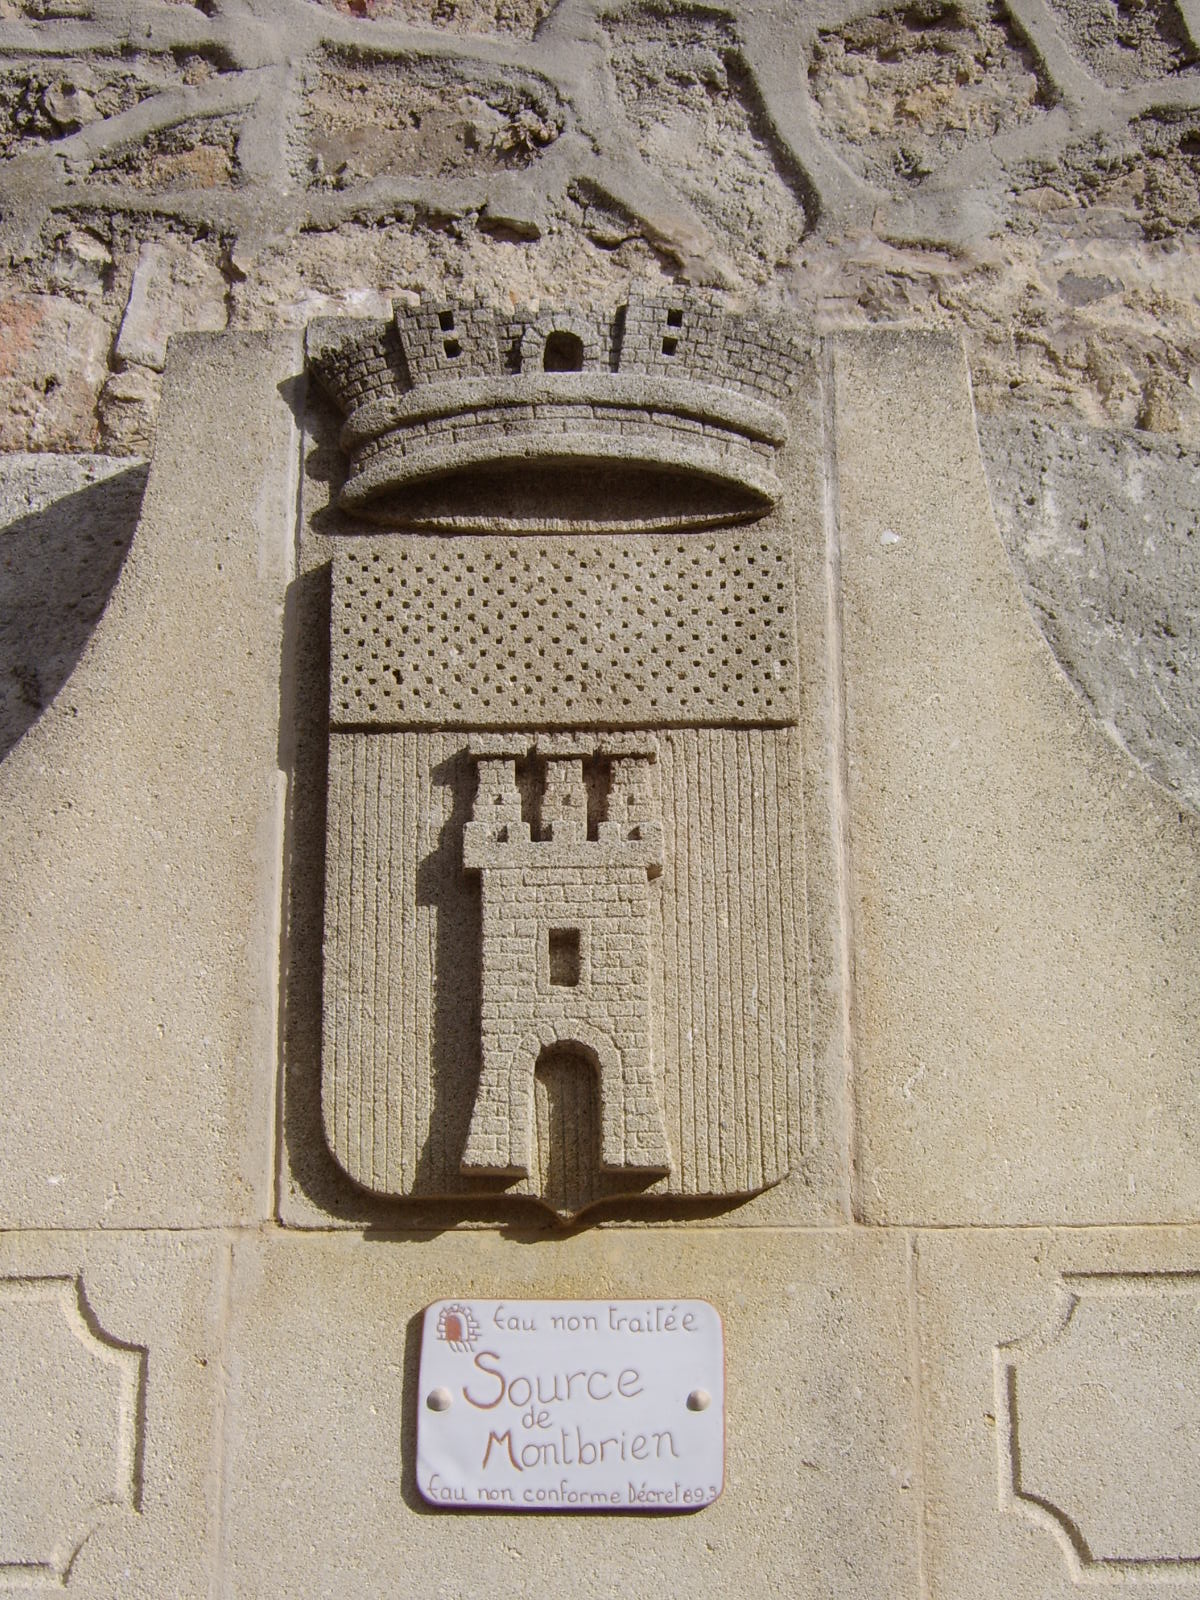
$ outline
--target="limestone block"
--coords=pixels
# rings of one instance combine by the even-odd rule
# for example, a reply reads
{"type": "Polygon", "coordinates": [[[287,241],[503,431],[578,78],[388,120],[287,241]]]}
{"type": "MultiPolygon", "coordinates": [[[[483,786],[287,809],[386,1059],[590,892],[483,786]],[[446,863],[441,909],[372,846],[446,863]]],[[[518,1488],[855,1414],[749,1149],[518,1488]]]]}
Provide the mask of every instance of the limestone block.
{"type": "Polygon", "coordinates": [[[210,1236],[39,1234],[7,1234],[0,1242],[0,1589],[29,1593],[65,1586],[72,1597],[209,1596],[218,1486],[211,1471],[218,1403],[221,1301],[227,1278],[228,1245],[210,1236]]]}
{"type": "Polygon", "coordinates": [[[93,310],[66,297],[19,293],[0,295],[0,450],[67,450],[91,447],[95,439],[95,410],[98,394],[107,374],[106,358],[111,336],[107,322],[93,310]]]}
{"type": "Polygon", "coordinates": [[[1056,656],[1100,722],[1152,777],[1177,792],[1193,810],[1200,810],[1200,712],[1196,693],[1200,672],[1200,547],[1195,536],[1200,454],[1176,441],[1114,429],[1084,428],[1023,410],[980,420],[980,440],[1000,532],[1024,592],[1056,656]]]}
{"type": "Polygon", "coordinates": [[[147,243],[141,249],[114,349],[119,365],[136,364],[161,372],[165,365],[169,335],[183,331],[208,332],[221,330],[227,322],[226,281],[218,269],[206,262],[200,252],[169,243],[147,243]]]}
{"type": "Polygon", "coordinates": [[[1181,1220],[1195,1217],[1200,1186],[1200,1125],[1194,1065],[1200,1006],[1200,831],[1107,740],[1069,688],[1022,603],[997,536],[980,464],[965,366],[952,341],[900,334],[842,338],[836,352],[837,464],[842,552],[858,1162],[862,1213],[874,1221],[1000,1222],[1181,1220]]]}
{"type": "Polygon", "coordinates": [[[469,1595],[559,1600],[565,1588],[587,1600],[623,1594],[722,1597],[757,1591],[843,1600],[915,1597],[918,1503],[904,1240],[859,1232],[755,1232],[753,1273],[746,1272],[745,1233],[707,1229],[673,1234],[597,1232],[551,1243],[464,1232],[435,1239],[277,1236],[236,1244],[225,1465],[227,1492],[223,1561],[227,1592],[239,1595],[310,1593],[327,1597],[469,1595]],[[420,1311],[437,1297],[652,1297],[668,1288],[710,1299],[723,1317],[726,1347],[726,1484],[717,1502],[696,1516],[475,1516],[429,1510],[415,1484],[415,1410],[420,1311]]]}
{"type": "Polygon", "coordinates": [[[1200,1354],[1200,1229],[925,1232],[917,1236],[915,1272],[924,1386],[925,1559],[930,1600],[998,1600],[1015,1595],[1065,1600],[1094,1585],[1146,1583],[1185,1600],[1200,1595],[1200,1405],[1195,1377],[1200,1354]]]}
{"type": "Polygon", "coordinates": [[[279,386],[297,369],[291,340],[246,336],[222,341],[188,337],[173,348],[165,418],[136,536],[107,612],[59,697],[0,767],[0,1041],[5,1110],[0,1138],[0,1216],[4,1226],[206,1225],[260,1216],[268,1204],[274,1077],[282,782],[278,769],[281,625],[293,508],[294,432],[279,386]]]}
{"type": "Polygon", "coordinates": [[[104,386],[99,401],[101,439],[106,450],[116,454],[152,455],[161,392],[162,375],[149,367],[133,364],[111,374],[104,386]]]}

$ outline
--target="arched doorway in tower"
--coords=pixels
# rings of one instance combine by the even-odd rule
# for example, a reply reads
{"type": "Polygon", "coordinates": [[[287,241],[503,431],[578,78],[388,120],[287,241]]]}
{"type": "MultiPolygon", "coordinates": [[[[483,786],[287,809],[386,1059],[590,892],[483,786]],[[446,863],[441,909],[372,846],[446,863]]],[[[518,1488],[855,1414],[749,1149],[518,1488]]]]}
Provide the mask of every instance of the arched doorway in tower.
{"type": "Polygon", "coordinates": [[[535,1065],[532,1171],[540,1195],[557,1210],[571,1212],[597,1198],[600,1146],[600,1111],[598,1062],[591,1051],[575,1043],[556,1043],[542,1048],[535,1065]]]}

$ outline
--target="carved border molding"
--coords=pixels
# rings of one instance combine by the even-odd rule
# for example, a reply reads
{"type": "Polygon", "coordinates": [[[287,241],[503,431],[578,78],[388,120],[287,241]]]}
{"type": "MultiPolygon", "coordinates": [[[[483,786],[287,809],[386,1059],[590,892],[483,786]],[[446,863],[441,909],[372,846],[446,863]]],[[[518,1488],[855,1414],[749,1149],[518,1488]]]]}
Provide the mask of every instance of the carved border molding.
{"type": "MultiPolygon", "coordinates": [[[[111,1440],[106,1456],[81,1462],[79,1436],[87,1433],[82,1416],[72,1423],[70,1448],[59,1438],[65,1459],[53,1464],[62,1480],[75,1484],[77,1505],[46,1502],[40,1511],[44,1525],[33,1549],[5,1552],[6,1528],[0,1524],[0,1590],[66,1586],[76,1556],[108,1510],[120,1507],[140,1511],[144,1441],[144,1397],[148,1353],[145,1347],[119,1340],[102,1328],[89,1304],[81,1277],[17,1277],[0,1278],[0,1373],[6,1352],[14,1363],[39,1347],[34,1325],[44,1317],[40,1338],[47,1354],[64,1327],[72,1342],[66,1349],[81,1363],[71,1386],[64,1371],[55,1396],[57,1404],[68,1404],[81,1390],[90,1404],[91,1372],[110,1371],[113,1392],[99,1402],[111,1407],[111,1440]],[[6,1337],[3,1322],[15,1314],[22,1325],[6,1337]]],[[[9,1487],[14,1494],[26,1478],[41,1482],[48,1474],[45,1452],[55,1441],[40,1436],[37,1406],[46,1399],[45,1393],[27,1394],[20,1388],[19,1369],[14,1365],[7,1400],[16,1408],[1,1419],[14,1449],[29,1456],[9,1487]]]]}
{"type": "MultiPolygon", "coordinates": [[[[1077,1404],[1084,1393],[1103,1393],[1108,1414],[1117,1422],[1147,1418],[1135,1391],[1145,1381],[1155,1355],[1167,1363],[1191,1350],[1190,1360],[1180,1361],[1178,1391],[1195,1394],[1195,1354],[1200,1348],[1200,1272],[1143,1273],[1067,1273],[1062,1276],[1060,1308],[1048,1328],[995,1347],[994,1368],[1000,1507],[1020,1515],[1055,1537],[1074,1582],[1094,1584],[1141,1582],[1175,1584],[1200,1580],[1200,1514],[1190,1516],[1193,1547],[1172,1553],[1118,1549],[1123,1537],[1104,1528],[1095,1509],[1072,1499],[1085,1493],[1089,1477],[1097,1493],[1118,1467],[1122,1448],[1137,1448],[1136,1438],[1088,1438],[1087,1418],[1096,1407],[1077,1404]],[[1058,1440],[1078,1481],[1070,1486],[1049,1480],[1044,1463],[1031,1464],[1029,1457],[1051,1441],[1033,1437],[1029,1418],[1022,1418],[1022,1397],[1032,1393],[1041,1381],[1039,1398],[1043,1413],[1074,1433],[1058,1440]],[[1065,1380],[1051,1368],[1070,1348],[1070,1366],[1065,1380]],[[1100,1371],[1096,1365],[1102,1356],[1112,1361],[1100,1371]]],[[[1140,1476],[1148,1498],[1138,1509],[1139,1537],[1151,1544],[1155,1534],[1158,1473],[1169,1464],[1174,1492],[1189,1494],[1200,1509],[1200,1487],[1183,1482],[1168,1435],[1179,1425],[1177,1409],[1164,1403],[1152,1418],[1162,1430],[1154,1460],[1140,1476]]]]}

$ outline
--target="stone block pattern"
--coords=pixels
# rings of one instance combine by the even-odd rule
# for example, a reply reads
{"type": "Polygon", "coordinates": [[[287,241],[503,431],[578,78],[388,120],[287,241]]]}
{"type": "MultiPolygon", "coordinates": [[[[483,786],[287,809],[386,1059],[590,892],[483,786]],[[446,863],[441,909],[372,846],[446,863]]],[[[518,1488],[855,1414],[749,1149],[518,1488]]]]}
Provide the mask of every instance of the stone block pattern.
{"type": "Polygon", "coordinates": [[[931,17],[839,0],[820,10],[727,0],[718,17],[673,0],[627,13],[605,0],[577,0],[553,20],[550,1],[461,0],[430,6],[395,0],[273,0],[263,16],[132,0],[114,9],[64,0],[13,0],[4,10],[4,253],[15,269],[0,320],[17,333],[6,348],[7,437],[22,448],[62,448],[144,446],[152,428],[158,372],[113,339],[141,248],[172,245],[222,294],[197,296],[187,276],[170,285],[171,325],[263,326],[353,304],[363,283],[394,290],[484,278],[504,306],[564,290],[585,299],[634,275],[724,285],[769,311],[786,304],[826,326],[904,318],[970,330],[984,392],[999,400],[1017,386],[1098,418],[1194,434],[1198,397],[1187,380],[1196,363],[1194,229],[1199,181],[1193,144],[1200,90],[1194,1],[1121,7],[1024,0],[1020,7],[956,7],[931,17]]]}
{"type": "MultiPolygon", "coordinates": [[[[390,1195],[495,1194],[498,1180],[460,1172],[480,1067],[480,891],[462,869],[462,839],[474,794],[474,778],[461,734],[413,730],[369,735],[333,731],[330,740],[323,1057],[325,1134],[338,1162],[364,1187],[390,1195]]],[[[672,729],[658,733],[664,868],[650,903],[650,995],[671,1173],[638,1185],[656,1195],[755,1192],[785,1177],[803,1147],[801,1111],[810,1094],[805,907],[798,734],[792,729],[672,729]]],[[[536,1169],[561,1133],[581,1139],[594,1123],[594,1107],[570,1115],[539,1091],[533,1139],[536,1169]]],[[[585,1158],[593,1178],[587,1198],[629,1192],[629,1175],[595,1172],[600,1152],[572,1147],[558,1155],[577,1179],[585,1158]]],[[[505,1195],[543,1194],[544,1171],[502,1182],[505,1195]]]]}
{"type": "Polygon", "coordinates": [[[797,358],[796,347],[776,330],[754,320],[728,318],[717,305],[697,294],[677,291],[673,296],[634,292],[626,309],[620,361],[621,371],[651,375],[681,370],[701,381],[719,375],[722,383],[759,398],[783,399],[794,380],[797,358]]]}
{"type": "MultiPolygon", "coordinates": [[[[508,403],[475,411],[467,409],[417,423],[407,422],[368,441],[354,454],[343,502],[349,509],[375,515],[369,503],[379,494],[408,483],[451,478],[469,468],[524,462],[532,453],[570,462],[621,461],[643,470],[648,465],[668,469],[686,464],[695,473],[735,485],[758,497],[759,508],[777,498],[779,484],[769,469],[774,447],[715,420],[673,415],[647,406],[614,404],[602,394],[581,393],[577,403],[508,403]]],[[[456,511],[405,508],[377,519],[401,524],[419,517],[419,526],[469,530],[495,524],[500,517],[465,517],[456,511]]],[[[655,525],[686,526],[694,519],[681,512],[660,514],[655,525]]]]}
{"type": "Polygon", "coordinates": [[[394,323],[383,323],[375,326],[370,336],[360,337],[346,357],[343,377],[347,402],[356,408],[366,405],[392,392],[406,382],[407,364],[394,323]]]}
{"type": "Polygon", "coordinates": [[[601,1115],[600,1168],[651,1173],[670,1169],[650,1030],[650,881],[662,873],[662,832],[651,778],[657,749],[652,737],[546,734],[535,740],[538,759],[529,809],[541,811],[537,837],[526,818],[516,761],[530,759],[527,737],[481,734],[468,741],[477,768],[476,804],[464,834],[464,867],[481,872],[482,928],[482,1069],[462,1169],[519,1175],[530,1171],[535,1075],[547,1052],[572,1055],[596,1075],[601,1115]],[[588,767],[593,779],[595,830],[589,827],[588,767]]]}
{"type": "Polygon", "coordinates": [[[446,376],[455,376],[464,371],[495,371],[500,363],[495,313],[485,306],[474,304],[452,306],[450,302],[431,300],[407,311],[402,322],[403,334],[402,341],[408,376],[413,383],[431,382],[446,376]]]}
{"type": "Polygon", "coordinates": [[[380,372],[371,359],[393,336],[383,330],[392,326],[404,358],[395,370],[395,398],[425,385],[499,375],[502,371],[536,372],[555,369],[546,344],[558,333],[572,334],[578,341],[572,369],[687,380],[702,390],[714,384],[766,402],[784,399],[807,353],[787,324],[733,314],[707,292],[675,285],[663,292],[633,282],[626,305],[613,314],[519,310],[507,317],[481,302],[425,299],[416,307],[397,303],[394,324],[339,318],[317,324],[316,369],[322,383],[355,425],[365,403],[377,390],[376,382],[363,386],[364,358],[373,374],[380,372]]]}
{"type": "Polygon", "coordinates": [[[331,722],[358,726],[561,727],[679,724],[782,724],[797,720],[798,679],[793,560],[786,541],[757,532],[621,539],[602,536],[572,539],[569,549],[554,537],[405,538],[402,551],[384,541],[353,539],[340,549],[333,562],[331,722]]]}
{"type": "Polygon", "coordinates": [[[670,1166],[652,1057],[649,970],[650,888],[644,867],[492,868],[486,872],[482,901],[484,963],[482,1003],[483,1045],[481,1079],[463,1164],[475,1170],[524,1173],[530,1169],[534,1067],[541,1052],[568,1041],[583,1050],[598,1073],[601,1108],[601,1164],[605,1169],[662,1170],[670,1166]],[[547,983],[540,945],[547,928],[567,928],[580,936],[582,972],[576,985],[555,987],[547,983]]]}

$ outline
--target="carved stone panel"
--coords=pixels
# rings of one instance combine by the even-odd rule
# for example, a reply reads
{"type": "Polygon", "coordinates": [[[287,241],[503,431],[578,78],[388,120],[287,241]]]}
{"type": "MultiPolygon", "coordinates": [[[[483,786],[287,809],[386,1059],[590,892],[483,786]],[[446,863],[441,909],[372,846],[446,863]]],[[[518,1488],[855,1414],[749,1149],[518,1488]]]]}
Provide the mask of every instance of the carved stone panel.
{"type": "Polygon", "coordinates": [[[996,1349],[995,1364],[1001,1497],[1004,1508],[1019,1512],[1056,1538],[1075,1582],[1155,1582],[1175,1585],[1200,1579],[1200,1407],[1195,1378],[1200,1351],[1200,1274],[1185,1272],[1064,1274],[1061,1304],[1051,1327],[996,1349]]]}
{"type": "Polygon", "coordinates": [[[782,1180],[801,1151],[800,1080],[808,1055],[794,554],[776,457],[788,438],[787,387],[804,356],[788,338],[678,291],[603,314],[498,313],[474,303],[399,308],[389,324],[337,321],[309,329],[310,361],[345,415],[344,521],[332,562],[323,1083],[326,1136],[339,1165],[365,1188],[386,1195],[518,1194],[570,1212],[608,1196],[744,1196],[782,1180]]]}
{"type": "Polygon", "coordinates": [[[140,1508],[140,1402],[145,1376],[146,1350],[117,1341],[100,1327],[90,1309],[82,1281],[71,1277],[0,1277],[0,1589],[56,1588],[64,1584],[80,1547],[111,1508],[140,1508]]]}

